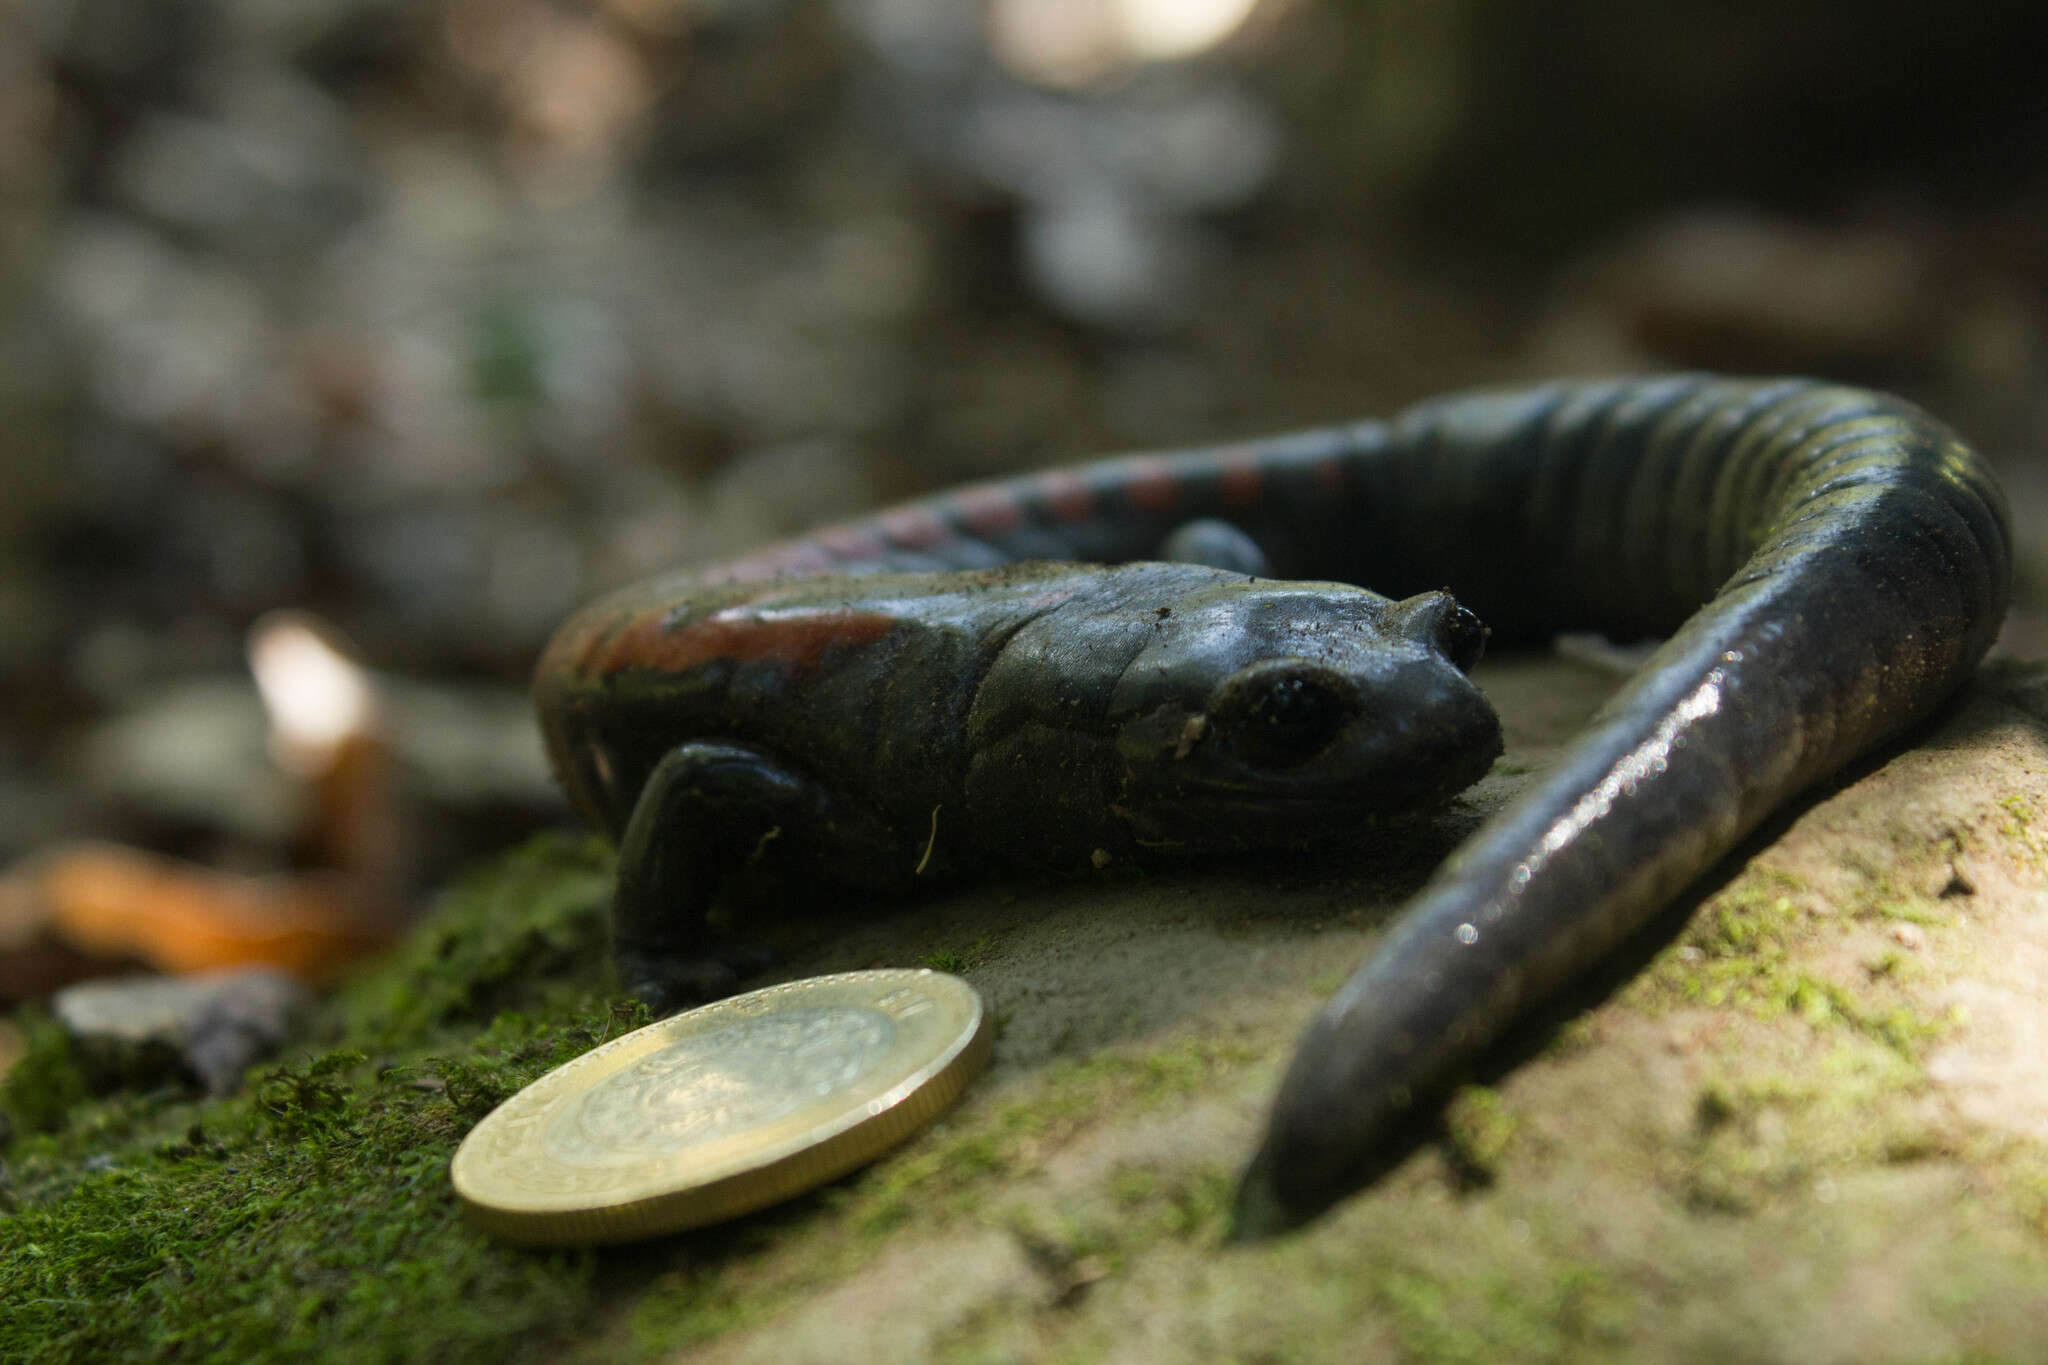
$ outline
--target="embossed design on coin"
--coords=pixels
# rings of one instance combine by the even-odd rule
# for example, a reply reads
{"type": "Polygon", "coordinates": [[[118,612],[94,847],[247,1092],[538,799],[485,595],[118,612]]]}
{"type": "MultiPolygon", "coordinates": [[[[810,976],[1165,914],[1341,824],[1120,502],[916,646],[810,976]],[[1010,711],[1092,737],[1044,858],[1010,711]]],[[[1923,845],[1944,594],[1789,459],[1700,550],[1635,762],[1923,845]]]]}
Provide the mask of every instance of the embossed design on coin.
{"type": "Polygon", "coordinates": [[[635,1163],[682,1147],[709,1142],[767,1124],[853,1085],[885,1051],[893,1032],[890,1019],[878,1010],[835,1007],[792,1011],[742,1021],[662,1048],[600,1082],[575,1106],[552,1122],[542,1142],[551,1157],[573,1164],[614,1165],[635,1163]]]}
{"type": "Polygon", "coordinates": [[[714,1003],[611,1041],[545,1075],[495,1110],[466,1137],[451,1163],[451,1181],[474,1222],[502,1236],[535,1244],[585,1244],[652,1235],[724,1219],[790,1197],[871,1160],[951,1105],[990,1055],[990,1029],[980,999],[964,981],[925,969],[849,973],[794,982],[714,1003]]]}

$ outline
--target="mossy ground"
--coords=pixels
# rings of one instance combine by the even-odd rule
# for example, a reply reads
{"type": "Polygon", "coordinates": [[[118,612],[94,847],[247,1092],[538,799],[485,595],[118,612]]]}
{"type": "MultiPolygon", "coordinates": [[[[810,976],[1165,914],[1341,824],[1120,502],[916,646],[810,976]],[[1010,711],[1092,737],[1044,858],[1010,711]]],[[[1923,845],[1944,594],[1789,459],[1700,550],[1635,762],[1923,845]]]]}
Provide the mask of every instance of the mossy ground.
{"type": "Polygon", "coordinates": [[[550,839],[456,889],[400,955],[332,1000],[318,1028],[324,1045],[252,1076],[242,1096],[199,1101],[175,1091],[84,1100],[65,1070],[61,1032],[39,1027],[8,1088],[13,1137],[5,1155],[0,1254],[0,1359],[287,1358],[346,1352],[359,1358],[496,1359],[525,1334],[563,1332],[588,1302],[593,1261],[587,1254],[510,1254],[463,1227],[447,1184],[446,1160],[470,1124],[525,1082],[636,1020],[610,1006],[601,967],[605,863],[586,843],[550,839]]]}
{"type": "MultiPolygon", "coordinates": [[[[1811,807],[1606,992],[1596,987],[1452,1099],[1433,1134],[1387,1176],[1300,1234],[1245,1246],[1226,1241],[1232,1185],[1297,1028],[1419,874],[1413,857],[1369,855],[1313,872],[1254,866],[962,895],[820,928],[790,954],[791,973],[924,961],[968,974],[998,1013],[997,1063],[957,1111],[862,1173],[739,1223],[624,1248],[540,1253],[497,1245],[464,1225],[445,1176],[448,1155],[474,1120],[528,1079],[637,1021],[615,1005],[602,947],[607,860],[580,840],[545,839],[456,886],[405,949],[330,1002],[316,1043],[219,1103],[170,1094],[82,1098],[54,1031],[37,1027],[12,1091],[0,1231],[0,1359],[1012,1359],[2029,1361],[2048,1338],[2048,1109],[2026,1020],[2048,1017],[2048,921],[2039,811],[2048,810],[2048,724],[2016,700],[2047,693],[2030,676],[1990,684],[1937,734],[1811,807]]],[[[1503,772],[1476,799],[1482,808],[1525,779],[1503,772]]],[[[1540,767],[1545,732],[1516,750],[1540,767]]],[[[1454,839],[1470,811],[1423,843],[1454,839]]]]}

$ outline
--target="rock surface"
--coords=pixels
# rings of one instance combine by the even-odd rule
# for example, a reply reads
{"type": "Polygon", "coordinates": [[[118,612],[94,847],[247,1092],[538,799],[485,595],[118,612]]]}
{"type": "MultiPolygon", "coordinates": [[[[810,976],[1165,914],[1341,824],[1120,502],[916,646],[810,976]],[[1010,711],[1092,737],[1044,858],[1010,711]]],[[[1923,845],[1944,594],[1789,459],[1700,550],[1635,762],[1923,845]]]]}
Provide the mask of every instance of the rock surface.
{"type": "Polygon", "coordinates": [[[995,1066],[953,1116],[855,1179],[706,1242],[649,1247],[654,1262],[697,1265],[732,1312],[704,1359],[843,1360],[850,1345],[907,1359],[2028,1360],[2048,1329],[2048,917],[2048,666],[1996,664],[1927,732],[1792,812],[1729,867],[1721,886],[1663,919],[1625,962],[1509,1042],[1453,1100],[1436,1132],[1388,1176],[1298,1235],[1238,1248],[1222,1242],[1224,1208],[1296,1033],[1442,851],[1539,768],[1612,684],[1613,674],[1557,657],[1488,666],[1483,679],[1508,720],[1509,756],[1461,809],[1402,846],[1338,859],[967,893],[832,933],[788,965],[793,974],[936,959],[977,983],[1002,1021],[995,1066]]]}

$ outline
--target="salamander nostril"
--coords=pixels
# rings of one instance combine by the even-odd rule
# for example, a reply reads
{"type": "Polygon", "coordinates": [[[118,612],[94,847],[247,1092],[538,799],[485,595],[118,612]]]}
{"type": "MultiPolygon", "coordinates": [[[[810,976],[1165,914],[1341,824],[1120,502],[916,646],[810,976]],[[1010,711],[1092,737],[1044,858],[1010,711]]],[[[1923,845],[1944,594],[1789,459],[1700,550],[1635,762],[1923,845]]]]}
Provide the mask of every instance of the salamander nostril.
{"type": "Polygon", "coordinates": [[[1481,660],[1490,631],[1473,612],[1451,600],[1437,628],[1437,647],[1460,671],[1468,671],[1481,660]]]}
{"type": "Polygon", "coordinates": [[[1399,633],[1440,653],[1462,672],[1479,663],[1490,631],[1474,613],[1457,602],[1447,591],[1432,591],[1411,597],[1395,604],[1392,613],[1392,624],[1399,633]]]}

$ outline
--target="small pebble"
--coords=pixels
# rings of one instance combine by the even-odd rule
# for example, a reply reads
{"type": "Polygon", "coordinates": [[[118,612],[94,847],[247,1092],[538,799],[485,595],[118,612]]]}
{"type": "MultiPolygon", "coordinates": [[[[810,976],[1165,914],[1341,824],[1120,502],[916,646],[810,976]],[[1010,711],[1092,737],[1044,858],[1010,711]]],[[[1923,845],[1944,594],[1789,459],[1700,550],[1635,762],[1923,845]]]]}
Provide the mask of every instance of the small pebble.
{"type": "Polygon", "coordinates": [[[181,977],[147,976],[96,980],[61,990],[51,1000],[51,1012],[67,1030],[84,1065],[101,1087],[148,1088],[172,1079],[193,1078],[212,1094],[230,1094],[238,1087],[244,1070],[293,1036],[311,1003],[311,993],[292,976],[271,967],[245,967],[181,977]]]}

